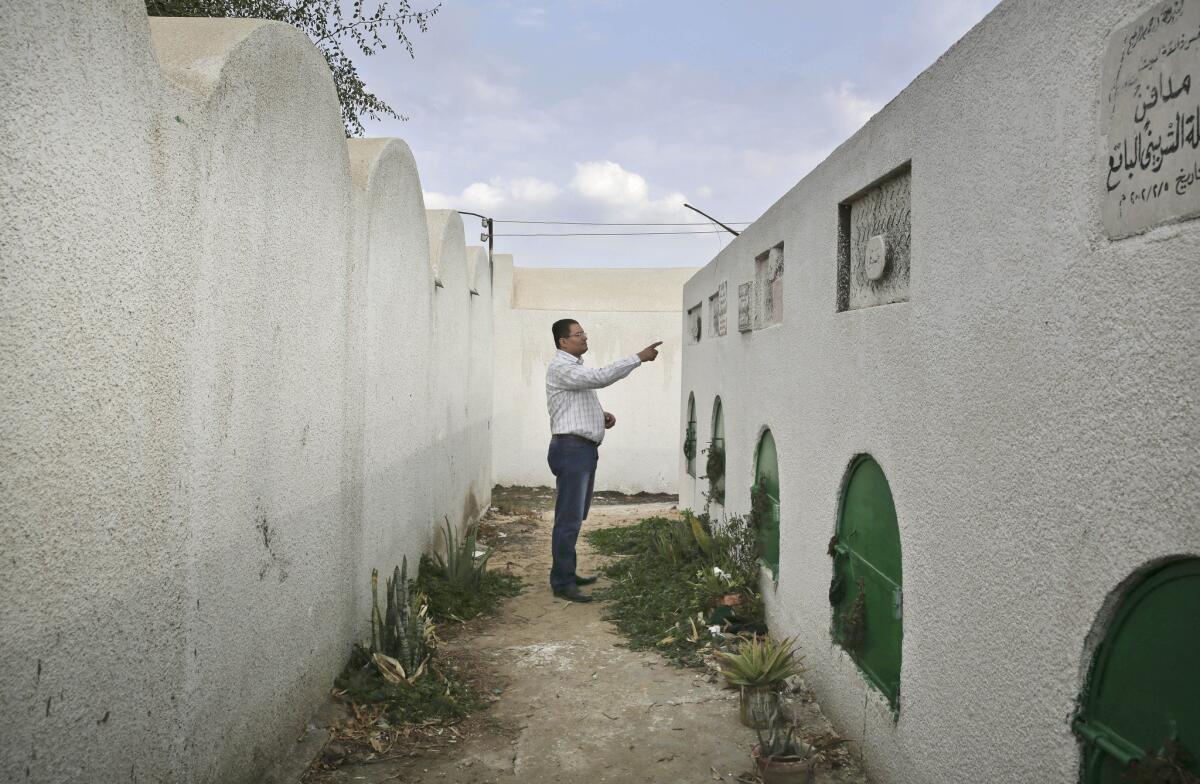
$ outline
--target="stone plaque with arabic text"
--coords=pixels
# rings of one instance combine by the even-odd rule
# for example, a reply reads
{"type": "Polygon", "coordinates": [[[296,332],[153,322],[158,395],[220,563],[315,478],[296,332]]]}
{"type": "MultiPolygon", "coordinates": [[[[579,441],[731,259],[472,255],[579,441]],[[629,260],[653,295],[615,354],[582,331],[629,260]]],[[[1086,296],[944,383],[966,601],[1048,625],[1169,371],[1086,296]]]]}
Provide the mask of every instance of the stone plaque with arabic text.
{"type": "Polygon", "coordinates": [[[752,282],[745,282],[738,285],[738,328],[739,332],[748,332],[752,330],[752,318],[751,307],[754,283],[752,282]]]}
{"type": "Polygon", "coordinates": [[[1103,67],[1100,128],[1105,132],[1105,152],[1103,156],[1102,217],[1106,234],[1113,239],[1130,236],[1161,224],[1200,216],[1200,0],[1165,0],[1110,36],[1103,67]]]}

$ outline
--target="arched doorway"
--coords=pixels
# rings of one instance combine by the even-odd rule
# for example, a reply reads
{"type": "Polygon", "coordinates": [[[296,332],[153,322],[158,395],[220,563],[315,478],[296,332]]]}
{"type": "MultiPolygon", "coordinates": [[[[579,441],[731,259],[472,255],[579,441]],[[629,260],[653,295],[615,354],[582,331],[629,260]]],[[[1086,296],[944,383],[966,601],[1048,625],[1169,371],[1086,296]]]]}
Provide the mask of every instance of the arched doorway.
{"type": "Polygon", "coordinates": [[[723,411],[720,395],[714,398],[711,428],[711,440],[707,450],[706,477],[709,482],[711,500],[723,505],[725,501],[725,474],[726,462],[723,411]]]}
{"type": "Polygon", "coordinates": [[[1200,650],[1200,559],[1191,558],[1165,564],[1145,575],[1121,601],[1095,654],[1073,727],[1084,744],[1081,780],[1085,784],[1123,784],[1131,780],[1175,781],[1185,779],[1153,777],[1151,771],[1177,768],[1200,774],[1200,668],[1197,657],[1200,650]],[[1140,777],[1130,778],[1135,769],[1140,777]]]}
{"type": "Polygon", "coordinates": [[[687,412],[687,421],[683,449],[686,462],[686,471],[691,477],[696,477],[696,456],[697,452],[696,411],[694,393],[689,393],[687,412]]]}
{"type": "Polygon", "coordinates": [[[752,488],[751,507],[756,533],[759,557],[778,582],[779,571],[779,546],[780,510],[779,473],[776,446],[771,432],[768,428],[762,433],[756,450],[755,463],[755,480],[752,488]]]}
{"type": "Polygon", "coordinates": [[[830,589],[830,599],[833,609],[832,635],[835,642],[846,650],[856,662],[868,680],[886,696],[893,709],[897,709],[900,685],[903,625],[901,544],[894,504],[887,479],[878,463],[868,455],[860,455],[852,462],[842,496],[836,535],[830,546],[830,553],[834,558],[833,580],[830,589]]]}

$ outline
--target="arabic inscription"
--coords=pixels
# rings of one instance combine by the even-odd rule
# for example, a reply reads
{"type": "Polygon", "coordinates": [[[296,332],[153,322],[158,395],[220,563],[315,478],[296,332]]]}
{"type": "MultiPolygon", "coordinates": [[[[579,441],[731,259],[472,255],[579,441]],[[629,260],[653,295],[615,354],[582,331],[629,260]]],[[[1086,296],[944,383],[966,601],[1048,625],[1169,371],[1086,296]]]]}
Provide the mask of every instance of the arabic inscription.
{"type": "Polygon", "coordinates": [[[1106,233],[1113,239],[1129,236],[1163,223],[1200,216],[1200,0],[1164,0],[1111,36],[1104,60],[1101,127],[1106,129],[1102,215],[1106,233]]]}

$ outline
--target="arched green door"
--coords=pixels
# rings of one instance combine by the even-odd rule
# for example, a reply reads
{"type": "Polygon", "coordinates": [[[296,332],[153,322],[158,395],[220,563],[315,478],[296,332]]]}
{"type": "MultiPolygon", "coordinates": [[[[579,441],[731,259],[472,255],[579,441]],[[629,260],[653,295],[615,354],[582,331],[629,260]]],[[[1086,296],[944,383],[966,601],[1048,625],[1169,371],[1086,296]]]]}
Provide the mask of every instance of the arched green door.
{"type": "MultiPolygon", "coordinates": [[[[1074,728],[1084,742],[1082,781],[1086,784],[1123,784],[1131,780],[1129,765],[1133,763],[1148,775],[1152,766],[1179,766],[1193,774],[1200,774],[1200,559],[1193,558],[1167,564],[1150,573],[1121,601],[1102,643],[1097,649],[1074,728]],[[1182,764],[1179,754],[1191,757],[1190,763],[1182,764]]],[[[1145,778],[1156,781],[1184,780],[1172,778],[1145,778]]]]}
{"type": "Polygon", "coordinates": [[[689,393],[687,413],[687,422],[683,449],[686,461],[686,469],[688,474],[694,477],[696,476],[696,464],[695,460],[697,450],[696,413],[694,393],[689,393]]]}
{"type": "Polygon", "coordinates": [[[756,453],[755,468],[755,482],[752,492],[752,511],[757,529],[758,547],[760,558],[778,581],[780,509],[779,476],[776,446],[770,430],[765,430],[760,439],[756,453]]]}
{"type": "Polygon", "coordinates": [[[870,456],[862,455],[853,462],[843,494],[836,538],[831,551],[835,561],[830,597],[833,608],[833,634],[835,641],[849,652],[871,683],[881,690],[894,708],[898,708],[901,668],[903,624],[901,545],[895,509],[888,482],[880,466],[870,456]]]}
{"type": "Polygon", "coordinates": [[[709,447],[706,474],[709,479],[712,499],[723,506],[725,499],[725,474],[726,462],[722,399],[718,395],[714,401],[712,420],[712,439],[709,447]]]}

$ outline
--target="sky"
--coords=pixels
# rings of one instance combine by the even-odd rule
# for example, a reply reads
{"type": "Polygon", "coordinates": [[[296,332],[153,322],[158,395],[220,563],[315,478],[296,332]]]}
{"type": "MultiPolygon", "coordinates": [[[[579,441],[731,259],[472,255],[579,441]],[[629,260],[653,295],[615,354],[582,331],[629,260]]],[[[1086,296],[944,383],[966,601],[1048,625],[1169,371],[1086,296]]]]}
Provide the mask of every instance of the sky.
{"type": "MultiPolygon", "coordinates": [[[[702,223],[705,219],[681,206],[686,201],[727,224],[753,221],[987,14],[997,0],[690,1],[578,0],[445,0],[426,33],[411,31],[415,58],[398,45],[355,60],[368,87],[409,119],[366,121],[366,136],[395,136],[407,141],[417,160],[427,207],[467,210],[496,218],[495,252],[512,253],[518,266],[585,267],[672,267],[705,265],[732,237],[711,224],[632,227],[525,224],[502,221],[575,221],[597,223],[702,223]],[[706,232],[686,235],[558,237],[519,237],[515,234],[653,231],[706,232]]],[[[465,215],[468,244],[478,244],[479,220],[465,215]]],[[[427,8],[433,3],[412,0],[413,8],[427,8]]]]}

